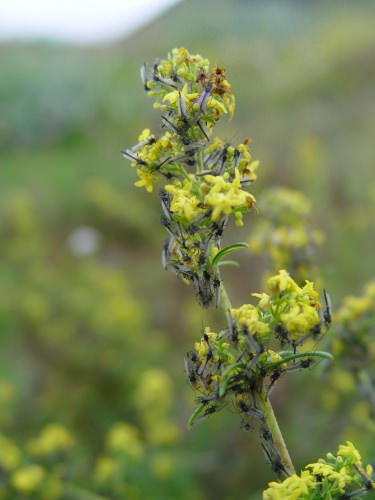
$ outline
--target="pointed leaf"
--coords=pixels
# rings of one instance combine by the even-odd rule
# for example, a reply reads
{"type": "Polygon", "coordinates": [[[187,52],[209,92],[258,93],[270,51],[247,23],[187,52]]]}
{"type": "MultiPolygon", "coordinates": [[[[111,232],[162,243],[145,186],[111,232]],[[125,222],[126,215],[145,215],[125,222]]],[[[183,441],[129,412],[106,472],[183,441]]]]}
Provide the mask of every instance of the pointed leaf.
{"type": "Polygon", "coordinates": [[[220,266],[233,267],[238,267],[240,266],[238,262],[233,260],[223,260],[225,261],[221,261],[216,265],[220,266]]]}
{"type": "Polygon", "coordinates": [[[237,243],[230,245],[222,249],[216,254],[212,260],[212,265],[213,267],[217,266],[219,262],[224,256],[229,254],[235,251],[248,247],[247,243],[237,243]]]}
{"type": "Polygon", "coordinates": [[[206,405],[207,404],[203,403],[195,409],[188,422],[187,427],[190,430],[192,426],[195,421],[199,416],[202,412],[206,406],[206,405]]]}

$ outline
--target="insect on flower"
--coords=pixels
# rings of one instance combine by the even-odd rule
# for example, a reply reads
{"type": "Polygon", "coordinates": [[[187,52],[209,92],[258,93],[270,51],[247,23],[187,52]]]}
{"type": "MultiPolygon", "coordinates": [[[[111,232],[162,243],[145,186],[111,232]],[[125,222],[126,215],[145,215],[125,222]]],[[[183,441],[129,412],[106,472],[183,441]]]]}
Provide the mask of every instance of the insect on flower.
{"type": "Polygon", "coordinates": [[[143,63],[140,70],[142,83],[143,83],[145,91],[148,92],[152,89],[148,86],[147,72],[147,68],[146,63],[143,63]]]}
{"type": "Polygon", "coordinates": [[[146,165],[146,162],[134,154],[132,150],[127,149],[127,150],[122,151],[122,155],[127,158],[131,160],[136,162],[139,165],[146,165]]]}
{"type": "Polygon", "coordinates": [[[270,376],[270,383],[267,388],[267,394],[268,396],[271,392],[276,382],[281,376],[282,374],[285,370],[284,370],[279,367],[272,371],[272,372],[270,376]]]}
{"type": "Polygon", "coordinates": [[[208,348],[207,351],[204,363],[201,366],[197,372],[198,376],[201,377],[202,377],[205,370],[209,361],[211,360],[213,356],[213,352],[211,347],[210,344],[208,335],[205,333],[203,336],[204,340],[206,343],[208,348]]]}
{"type": "Polygon", "coordinates": [[[271,466],[272,469],[277,475],[282,477],[287,476],[285,477],[291,476],[285,468],[281,461],[281,457],[277,454],[277,456],[273,458],[272,455],[267,447],[262,443],[262,445],[261,445],[266,456],[267,460],[271,466]],[[281,475],[282,472],[282,476],[281,475]]]}
{"type": "Polygon", "coordinates": [[[193,386],[193,387],[197,386],[198,381],[197,378],[196,369],[194,365],[199,359],[198,353],[195,351],[189,351],[185,357],[184,361],[185,363],[185,370],[188,376],[190,382],[193,386]]]}
{"type": "Polygon", "coordinates": [[[212,88],[212,83],[210,82],[206,84],[201,93],[198,97],[196,101],[196,103],[199,107],[199,112],[202,113],[204,112],[207,106],[209,96],[210,96],[212,88]]]}
{"type": "Polygon", "coordinates": [[[326,306],[324,311],[323,314],[324,322],[325,320],[326,325],[330,325],[332,321],[331,311],[332,307],[331,306],[331,300],[329,295],[326,291],[325,288],[323,292],[324,294],[325,306],[326,306]]]}

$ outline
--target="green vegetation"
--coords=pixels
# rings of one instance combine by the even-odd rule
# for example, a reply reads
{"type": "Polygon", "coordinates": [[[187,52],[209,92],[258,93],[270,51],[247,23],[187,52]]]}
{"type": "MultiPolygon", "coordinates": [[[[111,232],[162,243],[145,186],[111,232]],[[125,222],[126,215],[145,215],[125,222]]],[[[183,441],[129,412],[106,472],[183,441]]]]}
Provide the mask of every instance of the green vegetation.
{"type": "MultiPolygon", "coordinates": [[[[157,199],[133,188],[135,178],[119,152],[137,141],[139,131],[158,120],[141,91],[139,64],[182,44],[224,65],[238,103],[235,124],[219,124],[221,137],[252,136],[254,157],[261,159],[262,173],[253,190],[260,203],[263,188],[278,185],[300,190],[310,199],[315,226],[327,234],[317,259],[324,284],[333,299],[333,313],[345,295],[357,295],[373,274],[373,258],[375,194],[373,132],[375,123],[374,82],[375,73],[373,24],[375,5],[371,2],[226,2],[219,8],[210,0],[204,3],[185,2],[134,36],[113,46],[86,49],[49,44],[1,45],[2,75],[0,82],[0,147],[1,151],[0,246],[0,420],[1,424],[0,475],[0,499],[36,498],[77,500],[101,498],[193,499],[259,497],[261,489],[274,476],[260,460],[257,440],[236,427],[229,407],[209,423],[205,421],[188,433],[185,426],[193,409],[191,392],[182,370],[183,360],[204,320],[189,289],[162,270],[159,257],[164,233],[159,223],[157,199]],[[79,244],[84,227],[94,228],[92,248],[86,255],[79,244]],[[78,230],[78,251],[73,238],[78,230]]],[[[352,439],[369,462],[374,462],[374,428],[368,425],[368,409],[349,394],[355,377],[349,376],[346,390],[341,374],[331,372],[327,387],[307,385],[302,376],[283,381],[273,403],[298,470],[347,439],[352,439]],[[297,396],[286,408],[283,396],[292,392],[297,396]]],[[[244,302],[248,290],[258,290],[267,265],[264,258],[242,256],[240,268],[228,271],[228,287],[236,305],[244,302]]],[[[246,241],[259,212],[247,215],[241,239],[246,241]]],[[[209,309],[210,325],[217,325],[218,315],[209,309]]]]}

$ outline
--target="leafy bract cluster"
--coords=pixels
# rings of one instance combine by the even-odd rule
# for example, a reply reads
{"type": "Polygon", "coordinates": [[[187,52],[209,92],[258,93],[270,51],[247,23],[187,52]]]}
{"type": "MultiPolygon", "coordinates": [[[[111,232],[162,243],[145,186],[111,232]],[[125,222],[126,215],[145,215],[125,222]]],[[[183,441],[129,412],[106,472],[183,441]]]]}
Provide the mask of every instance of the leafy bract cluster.
{"type": "Polygon", "coordinates": [[[218,294],[220,283],[218,268],[221,237],[229,216],[234,216],[237,225],[243,225],[243,214],[251,209],[255,201],[255,197],[243,188],[256,179],[255,170],[259,164],[251,159],[248,139],[237,145],[215,138],[211,141],[212,129],[223,114],[234,115],[234,99],[230,85],[226,79],[225,70],[217,65],[211,69],[208,61],[198,55],[190,55],[185,48],[173,49],[166,60],[158,61],[151,67],[144,65],[141,71],[145,89],[156,101],[154,106],[162,111],[162,136],[156,137],[148,128],[143,131],[137,144],[123,153],[137,169],[139,179],[135,184],[151,192],[159,175],[167,180],[160,194],[163,215],[162,222],[169,234],[169,240],[164,244],[163,261],[165,267],[169,267],[187,283],[193,283],[199,303],[208,306],[218,294]]]}
{"type": "Polygon", "coordinates": [[[206,327],[203,337],[188,354],[186,358],[186,369],[193,388],[201,394],[197,408],[190,420],[191,424],[217,411],[226,400],[234,398],[245,429],[251,427],[251,419],[265,420],[261,409],[260,398],[266,397],[278,379],[285,373],[310,367],[318,359],[332,357],[326,352],[301,350],[302,346],[308,338],[317,339],[327,326],[322,313],[322,308],[312,283],[308,282],[300,288],[286,271],[282,270],[279,274],[270,278],[267,283],[267,293],[253,294],[258,300],[258,305],[246,304],[237,309],[228,310],[229,326],[217,334],[206,327]]]}
{"type": "Polygon", "coordinates": [[[370,490],[374,489],[375,483],[372,478],[373,470],[371,465],[363,466],[361,457],[358,451],[351,442],[347,441],[345,445],[340,445],[336,456],[328,452],[326,459],[319,459],[318,462],[307,465],[299,476],[295,474],[281,482],[271,482],[268,489],[263,492],[263,500],[317,500],[324,499],[329,500],[359,497],[370,490]]]}
{"type": "Polygon", "coordinates": [[[255,224],[249,242],[249,248],[251,252],[264,254],[269,257],[272,271],[276,272],[280,269],[288,269],[290,273],[299,284],[304,283],[306,277],[314,272],[313,258],[318,246],[322,244],[324,237],[322,232],[314,227],[311,221],[311,205],[309,200],[300,192],[286,188],[278,187],[264,191],[259,205],[260,213],[259,219],[255,224]]]}

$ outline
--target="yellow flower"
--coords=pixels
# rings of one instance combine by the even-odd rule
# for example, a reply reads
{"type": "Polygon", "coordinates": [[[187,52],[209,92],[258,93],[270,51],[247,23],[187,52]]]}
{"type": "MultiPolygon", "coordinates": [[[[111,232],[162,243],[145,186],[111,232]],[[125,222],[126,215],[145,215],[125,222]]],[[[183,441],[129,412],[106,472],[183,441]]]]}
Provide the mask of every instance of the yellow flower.
{"type": "Polygon", "coordinates": [[[138,187],[142,187],[144,186],[148,192],[152,192],[153,190],[153,183],[156,179],[156,175],[148,170],[144,168],[140,167],[142,168],[137,169],[137,173],[140,178],[141,179],[133,184],[138,187]]]}
{"type": "Polygon", "coordinates": [[[17,467],[21,460],[21,455],[20,451],[13,443],[10,439],[0,434],[0,466],[6,470],[11,470],[17,467]]]}
{"type": "Polygon", "coordinates": [[[208,100],[207,107],[218,111],[219,114],[225,114],[228,112],[225,106],[219,100],[214,98],[215,97],[210,97],[208,100]]]}
{"type": "Polygon", "coordinates": [[[37,491],[42,482],[45,477],[45,471],[41,466],[37,465],[28,465],[19,469],[12,474],[11,478],[11,482],[14,488],[20,492],[24,494],[29,494],[37,491]]]}
{"type": "MultiPolygon", "coordinates": [[[[204,178],[206,182],[210,184],[209,190],[204,199],[204,203],[209,207],[213,208],[211,217],[213,221],[217,221],[222,214],[227,215],[231,214],[236,209],[248,210],[252,206],[256,199],[250,193],[246,192],[241,189],[240,173],[236,169],[235,177],[232,182],[228,181],[229,176],[227,172],[222,176],[205,175],[204,178]]],[[[242,214],[238,217],[242,220],[242,214]]]]}
{"type": "Polygon", "coordinates": [[[276,482],[271,482],[268,489],[263,492],[263,500],[299,500],[303,498],[308,498],[309,491],[314,487],[314,479],[308,471],[303,471],[300,476],[294,474],[280,483],[276,482]]]}
{"type": "Polygon", "coordinates": [[[105,483],[108,481],[118,472],[120,465],[117,461],[109,457],[104,456],[98,458],[96,464],[94,471],[94,476],[93,478],[95,483],[100,484],[105,483]]]}
{"type": "Polygon", "coordinates": [[[200,215],[204,211],[202,208],[198,207],[199,203],[199,199],[191,192],[192,188],[192,181],[185,180],[181,186],[180,183],[165,186],[166,191],[173,195],[171,203],[171,211],[184,217],[189,221],[191,221],[196,217],[200,215]]]}
{"type": "Polygon", "coordinates": [[[172,382],[167,372],[161,369],[150,369],[143,372],[139,379],[137,390],[137,406],[143,411],[147,412],[150,408],[166,410],[171,404],[172,382]]]}
{"type": "Polygon", "coordinates": [[[278,353],[270,349],[266,351],[267,363],[276,363],[281,360],[282,360],[282,358],[278,353]]]}
{"type": "Polygon", "coordinates": [[[311,282],[307,280],[305,285],[302,289],[303,294],[307,294],[308,300],[311,306],[317,307],[321,307],[321,305],[319,301],[319,296],[318,292],[314,289],[314,283],[311,282]]]}
{"type": "Polygon", "coordinates": [[[188,103],[195,100],[199,95],[198,93],[188,93],[188,86],[189,85],[185,84],[180,92],[176,90],[169,93],[164,96],[163,101],[167,101],[171,104],[179,103],[178,102],[181,97],[188,103]]]}
{"type": "Polygon", "coordinates": [[[247,327],[250,333],[254,335],[258,335],[260,338],[264,338],[269,332],[269,327],[266,323],[259,319],[258,309],[254,306],[250,304],[244,304],[238,309],[231,309],[231,313],[233,317],[236,321],[240,327],[247,327]]]}
{"type": "Polygon", "coordinates": [[[264,293],[255,293],[255,292],[251,294],[251,295],[258,298],[259,300],[258,307],[262,308],[260,309],[265,309],[270,303],[270,297],[268,294],[264,293]]]}
{"type": "Polygon", "coordinates": [[[337,456],[343,457],[344,459],[348,459],[350,463],[358,466],[362,466],[362,461],[361,456],[357,449],[354,446],[352,442],[348,441],[347,441],[345,445],[339,445],[339,450],[338,448],[337,456]]]}
{"type": "MultiPolygon", "coordinates": [[[[208,344],[204,338],[197,342],[196,342],[194,346],[196,351],[197,351],[200,358],[200,359],[204,359],[207,353],[209,348],[208,344]]],[[[208,337],[210,339],[216,340],[217,338],[217,333],[213,332],[210,331],[210,327],[205,327],[205,333],[208,337]]]]}
{"type": "Polygon", "coordinates": [[[106,443],[108,450],[115,452],[121,452],[132,458],[139,458],[143,453],[143,447],[139,437],[139,430],[134,426],[125,422],[116,423],[107,434],[106,443]]]}
{"type": "Polygon", "coordinates": [[[293,340],[298,340],[298,338],[309,333],[312,329],[320,323],[320,319],[318,313],[316,309],[310,306],[303,304],[299,305],[295,304],[287,313],[280,314],[280,318],[283,324],[293,340]]]}
{"type": "Polygon", "coordinates": [[[278,275],[272,277],[267,280],[267,285],[270,290],[274,293],[279,294],[283,292],[288,292],[299,293],[300,289],[293,279],[289,275],[289,273],[285,270],[280,270],[278,275]]]}
{"type": "Polygon", "coordinates": [[[142,142],[149,139],[151,135],[150,129],[147,128],[143,130],[138,139],[140,143],[141,142],[142,142]]]}
{"type": "Polygon", "coordinates": [[[36,455],[47,455],[56,452],[65,451],[69,449],[73,446],[74,440],[72,435],[69,430],[58,424],[50,424],[43,429],[39,437],[30,441],[28,445],[30,452],[36,455]]]}

